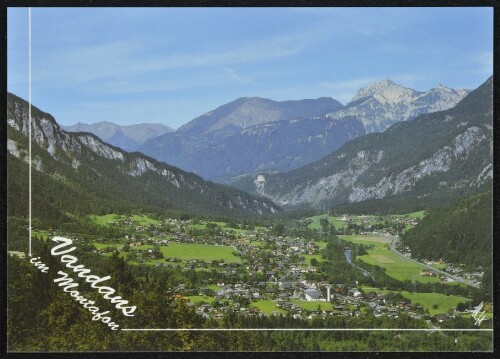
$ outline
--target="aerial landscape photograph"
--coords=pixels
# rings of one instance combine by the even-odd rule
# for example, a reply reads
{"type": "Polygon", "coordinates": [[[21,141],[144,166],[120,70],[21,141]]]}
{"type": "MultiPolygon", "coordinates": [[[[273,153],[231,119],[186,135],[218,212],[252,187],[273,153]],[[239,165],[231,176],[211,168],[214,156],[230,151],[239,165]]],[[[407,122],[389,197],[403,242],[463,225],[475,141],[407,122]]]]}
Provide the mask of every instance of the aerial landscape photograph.
{"type": "Polygon", "coordinates": [[[240,7],[177,8],[60,7],[8,7],[7,12],[7,277],[6,299],[7,349],[8,353],[107,352],[493,352],[493,258],[493,7],[240,7]]]}

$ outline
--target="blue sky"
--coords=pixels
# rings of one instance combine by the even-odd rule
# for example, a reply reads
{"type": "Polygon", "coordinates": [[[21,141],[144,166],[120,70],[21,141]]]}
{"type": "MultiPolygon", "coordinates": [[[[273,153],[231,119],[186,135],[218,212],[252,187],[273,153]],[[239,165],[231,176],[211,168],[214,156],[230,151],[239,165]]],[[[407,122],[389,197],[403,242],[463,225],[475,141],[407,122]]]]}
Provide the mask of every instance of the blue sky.
{"type": "MultiPolygon", "coordinates": [[[[450,87],[474,89],[493,73],[493,8],[185,8],[33,8],[32,13],[32,99],[35,106],[54,115],[59,123],[67,125],[79,122],[91,123],[105,120],[122,124],[149,122],[163,123],[175,128],[202,114],[239,97],[256,96],[279,100],[313,98],[328,96],[347,104],[359,88],[371,82],[386,78],[420,91],[442,84],[450,87]]],[[[28,10],[24,8],[8,8],[8,90],[26,99],[28,95],[28,10]]]]}

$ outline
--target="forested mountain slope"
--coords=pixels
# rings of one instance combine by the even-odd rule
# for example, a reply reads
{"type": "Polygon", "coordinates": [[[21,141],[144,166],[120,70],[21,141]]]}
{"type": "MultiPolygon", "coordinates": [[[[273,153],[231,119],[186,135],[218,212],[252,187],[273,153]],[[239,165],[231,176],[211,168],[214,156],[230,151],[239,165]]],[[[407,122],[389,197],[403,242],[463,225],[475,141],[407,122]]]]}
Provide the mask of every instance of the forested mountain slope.
{"type": "MultiPolygon", "coordinates": [[[[236,189],[206,181],[194,174],[186,172],[138,153],[129,153],[107,144],[91,133],[70,133],[62,130],[51,115],[32,106],[33,216],[37,218],[49,218],[56,221],[70,219],[75,216],[100,212],[112,213],[121,208],[153,207],[159,210],[165,209],[203,213],[247,216],[273,213],[279,211],[279,207],[267,199],[258,198],[236,189]]],[[[8,94],[7,112],[8,132],[8,196],[10,216],[27,216],[28,176],[28,103],[12,94],[8,94]]]]}

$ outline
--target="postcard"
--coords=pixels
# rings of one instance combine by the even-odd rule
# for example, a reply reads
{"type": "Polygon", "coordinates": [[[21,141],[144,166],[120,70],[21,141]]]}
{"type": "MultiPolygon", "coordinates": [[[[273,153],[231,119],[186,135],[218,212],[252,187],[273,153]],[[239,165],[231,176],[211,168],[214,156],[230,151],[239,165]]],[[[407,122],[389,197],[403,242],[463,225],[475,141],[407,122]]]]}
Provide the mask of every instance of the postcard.
{"type": "Polygon", "coordinates": [[[493,200],[493,7],[133,7],[8,7],[7,12],[7,214],[8,226],[7,351],[21,352],[493,352],[493,200]]]}

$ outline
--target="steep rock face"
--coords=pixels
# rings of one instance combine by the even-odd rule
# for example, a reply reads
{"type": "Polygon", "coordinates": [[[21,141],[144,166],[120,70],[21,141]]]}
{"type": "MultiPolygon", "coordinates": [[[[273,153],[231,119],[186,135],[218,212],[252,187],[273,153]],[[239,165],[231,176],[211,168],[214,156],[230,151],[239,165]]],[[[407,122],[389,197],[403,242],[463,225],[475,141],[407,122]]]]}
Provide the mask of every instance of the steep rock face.
{"type": "Polygon", "coordinates": [[[333,205],[409,195],[419,198],[432,197],[446,192],[458,196],[474,190],[492,178],[492,82],[491,78],[480,87],[464,98],[457,106],[448,110],[420,116],[412,121],[397,123],[383,133],[374,133],[356,139],[347,143],[336,151],[320,160],[290,172],[279,174],[261,174],[255,177],[243,179],[234,184],[239,187],[267,197],[284,206],[308,205],[316,208],[324,204],[333,205]]]}
{"type": "Polygon", "coordinates": [[[481,131],[481,128],[473,126],[469,128],[455,138],[452,143],[436,151],[431,157],[427,158],[397,174],[392,174],[388,177],[383,177],[375,186],[369,186],[355,185],[348,197],[348,202],[359,202],[370,199],[378,199],[383,198],[389,195],[396,195],[411,191],[420,179],[441,172],[445,172],[449,171],[455,162],[463,159],[467,159],[472,151],[476,150],[483,142],[487,140],[487,132],[481,131]]]}
{"type": "Polygon", "coordinates": [[[351,102],[341,109],[327,115],[327,117],[339,119],[349,117],[358,118],[363,124],[367,133],[376,132],[381,132],[395,123],[412,119],[419,115],[448,109],[456,105],[469,92],[466,90],[454,90],[441,85],[433,89],[423,92],[416,91],[396,84],[387,79],[382,81],[371,84],[361,89],[356,93],[351,102]]]}
{"type": "MultiPolygon", "coordinates": [[[[280,208],[267,199],[257,198],[239,190],[205,181],[198,176],[160,162],[138,153],[128,153],[104,142],[93,134],[80,132],[72,133],[62,130],[52,116],[33,107],[32,112],[32,127],[33,163],[38,171],[58,179],[65,178],[63,182],[74,187],[90,188],[97,196],[101,194],[111,200],[143,201],[149,205],[160,206],[168,200],[171,207],[196,212],[204,212],[232,214],[261,214],[278,212],[280,208]],[[101,188],[111,186],[116,193],[100,193],[101,188]]],[[[8,153],[16,158],[28,163],[27,145],[29,130],[28,103],[12,94],[8,94],[7,113],[7,120],[9,132],[8,153]]]]}

